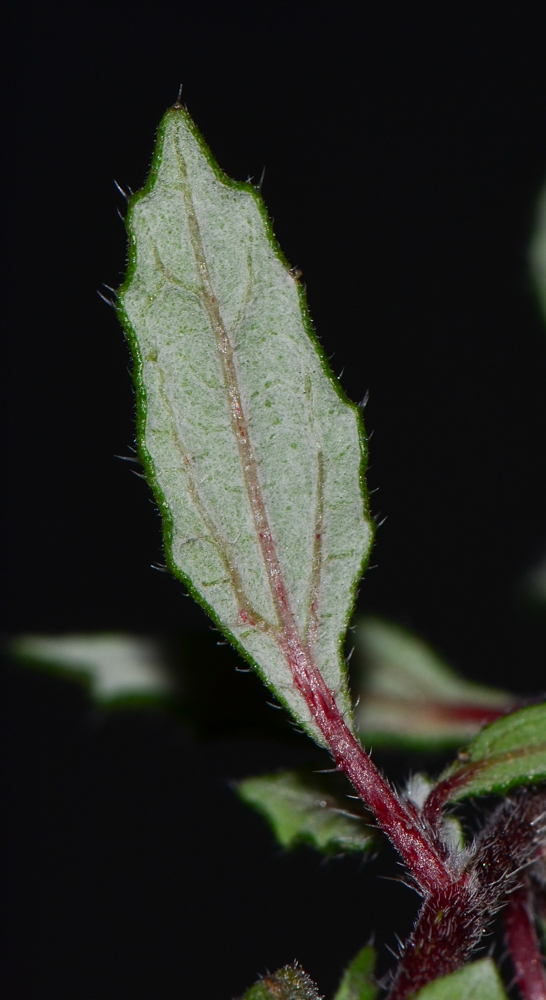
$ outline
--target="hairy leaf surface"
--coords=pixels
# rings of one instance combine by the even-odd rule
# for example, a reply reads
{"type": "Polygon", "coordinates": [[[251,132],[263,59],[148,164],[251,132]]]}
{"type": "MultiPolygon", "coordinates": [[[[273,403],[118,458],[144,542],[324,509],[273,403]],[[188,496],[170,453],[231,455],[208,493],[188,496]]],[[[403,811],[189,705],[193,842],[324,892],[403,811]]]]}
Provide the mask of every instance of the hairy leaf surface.
{"type": "Polygon", "coordinates": [[[314,983],[299,965],[295,964],[278,970],[273,975],[265,977],[254,984],[244,995],[243,1000],[322,1000],[314,983]]]}
{"type": "Polygon", "coordinates": [[[502,793],[517,785],[530,784],[546,779],[546,703],[526,707],[504,717],[484,728],[480,733],[459,755],[459,759],[441,776],[440,781],[445,781],[453,786],[448,801],[456,801],[466,797],[494,793],[502,793]]]}
{"type": "Polygon", "coordinates": [[[375,950],[372,946],[365,946],[357,955],[347,968],[333,1000],[374,1000],[380,990],[374,982],[375,950]]]}
{"type": "Polygon", "coordinates": [[[368,555],[372,536],[363,483],[364,437],[359,412],[342,394],[312,333],[302,289],[275,242],[260,194],[249,184],[235,184],[220,171],[186,111],[177,105],[167,112],[160,127],[151,174],[145,188],[131,200],[127,218],[131,264],[119,296],[119,313],[131,344],[137,390],[139,451],[163,515],[168,564],[303,725],[322,741],[299,690],[294,685],[285,641],[288,631],[322,673],[348,719],[351,713],[341,648],[357,582],[368,555]]]}
{"type": "Polygon", "coordinates": [[[438,979],[422,988],[413,1000],[508,1000],[498,972],[491,958],[484,958],[468,965],[456,972],[438,979]]]}
{"type": "Polygon", "coordinates": [[[93,634],[37,635],[25,635],[15,638],[12,643],[12,652],[18,659],[80,679],[87,683],[90,693],[97,701],[104,703],[164,698],[174,693],[175,687],[174,679],[166,665],[160,644],[152,639],[121,633],[97,633],[93,634]]]}
{"type": "Polygon", "coordinates": [[[349,802],[332,794],[331,783],[321,780],[319,775],[312,775],[305,769],[301,769],[245,779],[238,784],[238,794],[243,801],[257,810],[267,819],[281,845],[289,849],[301,843],[308,843],[324,853],[359,852],[368,850],[376,841],[374,834],[367,824],[372,820],[368,814],[357,813],[349,809],[349,802]]]}
{"type": "Polygon", "coordinates": [[[358,621],[355,633],[355,693],[360,695],[360,701],[355,713],[357,727],[362,740],[373,744],[408,745],[428,750],[457,745],[473,737],[483,725],[510,706],[515,698],[506,692],[479,685],[465,680],[443,662],[436,652],[421,639],[393,623],[369,616],[358,621]]]}

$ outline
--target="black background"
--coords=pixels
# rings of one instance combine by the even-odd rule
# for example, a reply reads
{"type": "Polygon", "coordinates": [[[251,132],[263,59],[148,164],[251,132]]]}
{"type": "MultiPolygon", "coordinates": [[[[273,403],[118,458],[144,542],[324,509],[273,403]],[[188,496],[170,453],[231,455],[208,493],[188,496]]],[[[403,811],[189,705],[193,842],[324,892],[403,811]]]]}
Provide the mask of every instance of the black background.
{"type": "MultiPolygon", "coordinates": [[[[145,180],[158,121],[183,80],[185,101],[223,168],[238,180],[265,174],[264,195],[287,259],[302,268],[318,333],[348,394],[358,400],[369,389],[372,506],[382,525],[358,607],[389,615],[423,633],[465,674],[524,692],[545,688],[546,626],[526,602],[522,581],[546,549],[546,337],[528,277],[526,256],[536,198],[546,173],[546,13],[534,3],[213,3],[158,0],[151,6],[7,4],[3,18],[5,178],[2,193],[5,334],[2,348],[3,535],[2,631],[124,628],[145,631],[208,628],[205,618],[168,576],[149,570],[161,557],[160,525],[147,487],[116,459],[133,441],[133,403],[128,354],[114,314],[95,294],[101,283],[120,284],[126,243],[113,178],[135,189],[145,180]]],[[[198,998],[225,1000],[241,993],[258,973],[298,957],[327,993],[334,988],[340,969],[376,926],[380,943],[407,929],[412,902],[406,890],[349,860],[324,863],[309,851],[282,856],[262,822],[235,801],[227,779],[304,758],[307,749],[234,738],[195,744],[169,715],[144,712],[107,718],[94,710],[79,687],[7,665],[3,677],[7,740],[5,779],[5,996],[14,1000],[198,998]]]]}

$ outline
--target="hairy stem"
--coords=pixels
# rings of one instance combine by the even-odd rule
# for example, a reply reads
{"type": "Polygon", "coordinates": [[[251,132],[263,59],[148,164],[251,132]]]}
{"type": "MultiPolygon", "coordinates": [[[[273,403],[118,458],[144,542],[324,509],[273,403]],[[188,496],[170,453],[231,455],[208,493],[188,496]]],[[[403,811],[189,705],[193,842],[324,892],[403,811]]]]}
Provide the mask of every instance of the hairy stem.
{"type": "Polygon", "coordinates": [[[546,977],[543,964],[543,960],[536,931],[529,883],[526,879],[524,884],[515,890],[510,897],[504,912],[504,919],[506,934],[506,942],[513,962],[516,979],[524,1000],[546,1000],[546,977]]]}
{"type": "Polygon", "coordinates": [[[434,892],[424,901],[414,931],[402,949],[400,965],[388,996],[388,1000],[404,1000],[413,995],[422,987],[440,976],[456,971],[470,956],[484,930],[485,917],[481,907],[476,905],[474,889],[470,880],[462,878],[445,889],[434,892]]]}
{"type": "MultiPolygon", "coordinates": [[[[425,900],[412,935],[403,947],[400,964],[387,1000],[406,1000],[429,981],[455,971],[466,962],[481,941],[491,919],[517,886],[523,868],[533,860],[544,836],[541,821],[546,805],[546,789],[523,789],[504,801],[491,815],[475,841],[470,855],[461,855],[461,875],[450,887],[434,890],[425,900]]],[[[525,995],[525,1000],[546,1000],[544,993],[525,995]]]]}
{"type": "Polygon", "coordinates": [[[344,772],[406,863],[417,883],[425,894],[453,885],[456,875],[448,867],[433,843],[426,825],[416,816],[412,816],[402,801],[376,768],[371,759],[349,729],[336,703],[333,695],[319,672],[308,663],[303,650],[287,649],[286,654],[291,666],[294,678],[331,750],[338,769],[344,772]]]}

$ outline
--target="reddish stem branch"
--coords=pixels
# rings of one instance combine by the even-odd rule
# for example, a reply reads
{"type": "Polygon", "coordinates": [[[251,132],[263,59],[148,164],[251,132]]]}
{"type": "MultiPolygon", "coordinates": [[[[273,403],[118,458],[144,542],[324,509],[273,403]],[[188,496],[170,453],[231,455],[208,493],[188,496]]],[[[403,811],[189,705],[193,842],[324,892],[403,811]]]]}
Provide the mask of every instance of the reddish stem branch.
{"type": "Polygon", "coordinates": [[[435,785],[425,801],[423,808],[423,816],[433,830],[436,830],[441,820],[443,810],[453,794],[460,786],[465,784],[471,779],[478,769],[479,765],[471,765],[463,766],[462,769],[444,780],[439,782],[435,785]]]}
{"type": "Polygon", "coordinates": [[[514,891],[510,897],[504,912],[506,939],[514,967],[517,982],[524,1000],[546,1000],[546,977],[534,920],[528,882],[514,891]]]}

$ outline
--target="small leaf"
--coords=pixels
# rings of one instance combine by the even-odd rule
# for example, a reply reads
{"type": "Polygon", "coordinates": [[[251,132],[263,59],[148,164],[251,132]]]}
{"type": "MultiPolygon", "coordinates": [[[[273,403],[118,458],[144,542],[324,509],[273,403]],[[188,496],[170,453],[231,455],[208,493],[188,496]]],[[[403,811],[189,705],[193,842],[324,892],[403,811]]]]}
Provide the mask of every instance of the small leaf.
{"type": "MultiPolygon", "coordinates": [[[[332,793],[332,784],[303,768],[296,770],[244,779],[238,786],[238,794],[243,801],[261,813],[270,824],[280,845],[288,849],[305,842],[325,853],[356,852],[368,851],[375,842],[374,834],[367,824],[371,822],[371,817],[363,811],[357,812],[348,808],[347,800],[332,793]]],[[[360,804],[354,802],[355,807],[360,810],[360,804]]]]}
{"type": "Polygon", "coordinates": [[[343,976],[339,987],[333,1000],[374,1000],[380,990],[374,982],[375,950],[372,946],[365,946],[357,955],[347,968],[343,976]]]}
{"type": "Polygon", "coordinates": [[[372,532],[363,482],[365,443],[360,411],[345,398],[312,331],[302,288],[277,247],[260,193],[250,184],[236,184],[222,173],[186,111],[177,105],[166,113],[161,123],[151,173],[145,188],[131,199],[127,217],[131,265],[118,297],[119,314],[132,348],[137,396],[139,453],[163,515],[167,563],[285,705],[319,742],[325,742],[291,671],[297,661],[321,672],[350,725],[351,711],[342,646],[358,580],[369,554],[372,532]]]}
{"type": "Polygon", "coordinates": [[[459,760],[449,767],[439,779],[450,791],[445,801],[456,801],[466,797],[494,793],[503,793],[515,786],[523,784],[533,784],[546,778],[546,703],[523,708],[498,720],[485,728],[478,735],[459,755],[459,760]]]}
{"type": "Polygon", "coordinates": [[[310,978],[299,965],[295,964],[280,969],[274,974],[258,981],[246,992],[241,1000],[323,1000],[319,996],[316,986],[310,978]]]}
{"type": "Polygon", "coordinates": [[[162,699],[172,694],[175,687],[174,680],[165,663],[160,644],[152,640],[121,633],[98,633],[94,634],[70,634],[54,636],[40,635],[25,635],[17,637],[12,641],[11,651],[18,659],[80,679],[88,684],[91,695],[102,704],[130,700],[162,699]]]}
{"type": "Polygon", "coordinates": [[[362,665],[355,678],[355,693],[360,695],[360,702],[355,712],[356,723],[363,743],[408,745],[427,750],[457,745],[475,735],[483,724],[495,718],[514,702],[514,697],[503,691],[482,686],[465,680],[442,661],[438,654],[420,638],[392,623],[371,617],[359,620],[356,629],[357,666],[362,665]]]}
{"type": "Polygon", "coordinates": [[[469,964],[456,972],[440,978],[422,988],[416,995],[414,1000],[508,1000],[503,984],[494,963],[491,958],[485,958],[469,964]]]}

